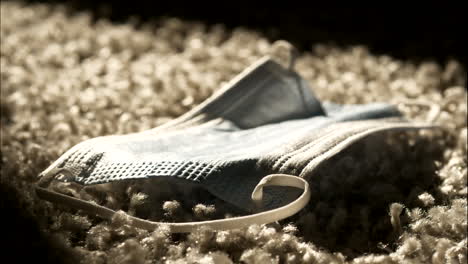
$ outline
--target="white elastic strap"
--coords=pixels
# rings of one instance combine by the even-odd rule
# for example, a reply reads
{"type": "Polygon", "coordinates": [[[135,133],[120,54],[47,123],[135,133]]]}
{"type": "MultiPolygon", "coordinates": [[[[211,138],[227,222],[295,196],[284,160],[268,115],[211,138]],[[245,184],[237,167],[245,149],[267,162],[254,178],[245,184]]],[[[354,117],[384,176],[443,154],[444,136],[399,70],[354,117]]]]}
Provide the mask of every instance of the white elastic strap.
{"type": "Polygon", "coordinates": [[[429,110],[429,112],[426,119],[426,122],[431,123],[431,124],[435,122],[439,116],[442,111],[441,112],[441,107],[437,104],[429,101],[417,100],[404,100],[399,102],[399,104],[408,105],[414,105],[423,107],[427,107],[429,110]]]}
{"type": "MultiPolygon", "coordinates": [[[[286,218],[295,214],[307,205],[310,199],[310,190],[307,181],[300,177],[283,174],[273,174],[265,177],[261,180],[252,193],[252,198],[257,204],[262,201],[264,186],[289,186],[303,189],[304,191],[296,200],[284,206],[271,210],[250,215],[225,219],[195,222],[178,223],[156,222],[146,220],[128,215],[130,222],[133,226],[151,231],[155,230],[158,226],[167,226],[172,233],[184,233],[191,232],[200,227],[208,227],[214,230],[222,230],[242,228],[254,224],[266,224],[286,218]]],[[[49,190],[40,186],[36,186],[36,192],[39,198],[46,200],[50,202],[64,204],[72,208],[85,211],[90,214],[98,216],[110,220],[116,213],[115,211],[103,206],[98,205],[94,203],[79,199],[49,190]]]]}
{"type": "Polygon", "coordinates": [[[443,109],[450,103],[455,102],[458,100],[459,96],[458,94],[454,94],[442,99],[443,100],[437,103],[433,102],[432,102],[426,99],[427,100],[408,99],[401,101],[398,103],[405,105],[415,105],[430,108],[429,112],[427,116],[427,122],[430,123],[434,123],[439,118],[441,114],[443,109]]]}
{"type": "Polygon", "coordinates": [[[296,60],[299,55],[298,51],[292,44],[287,41],[283,40],[276,40],[272,45],[272,52],[274,53],[282,50],[288,52],[288,67],[287,65],[288,70],[293,71],[294,71],[294,67],[296,60]]]}

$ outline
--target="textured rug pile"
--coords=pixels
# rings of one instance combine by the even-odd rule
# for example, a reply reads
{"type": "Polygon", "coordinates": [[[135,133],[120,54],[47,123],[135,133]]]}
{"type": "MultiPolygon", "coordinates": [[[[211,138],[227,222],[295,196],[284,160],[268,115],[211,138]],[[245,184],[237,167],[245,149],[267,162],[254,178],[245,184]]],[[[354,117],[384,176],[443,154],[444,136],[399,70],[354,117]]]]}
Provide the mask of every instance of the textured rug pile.
{"type": "Polygon", "coordinates": [[[363,46],[340,48],[327,45],[317,45],[301,52],[295,69],[309,81],[319,99],[342,103],[362,103],[380,101],[395,103],[409,120],[425,121],[429,119],[443,129],[408,133],[391,133],[373,136],[354,145],[322,166],[310,182],[313,194],[310,204],[297,215],[274,224],[220,232],[202,229],[190,234],[172,235],[163,228],[150,232],[134,228],[126,223],[126,213],[163,221],[184,221],[223,218],[239,213],[201,189],[187,190],[170,185],[145,193],[131,184],[124,183],[86,193],[71,185],[56,186],[64,193],[96,200],[110,208],[124,210],[111,221],[104,221],[64,207],[39,200],[32,189],[38,174],[66,150],[82,140],[102,135],[130,133],[156,127],[182,114],[201,102],[251,63],[270,52],[271,43],[259,33],[240,28],[229,30],[221,25],[212,26],[171,18],[142,23],[135,19],[122,23],[93,19],[89,13],[78,13],[56,5],[1,2],[1,203],[9,226],[3,226],[8,251],[20,262],[32,255],[50,262],[83,263],[435,263],[467,263],[467,109],[466,70],[455,60],[442,65],[426,62],[417,64],[371,53],[363,46]],[[434,109],[441,112],[434,117],[434,109]]]}

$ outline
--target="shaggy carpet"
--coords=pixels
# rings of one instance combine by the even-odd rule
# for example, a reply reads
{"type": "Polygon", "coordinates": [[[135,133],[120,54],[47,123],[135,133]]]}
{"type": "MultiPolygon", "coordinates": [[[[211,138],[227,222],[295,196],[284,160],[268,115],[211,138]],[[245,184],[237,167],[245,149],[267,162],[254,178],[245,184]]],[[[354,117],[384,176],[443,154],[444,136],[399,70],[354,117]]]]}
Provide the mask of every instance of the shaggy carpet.
{"type": "Polygon", "coordinates": [[[212,26],[171,18],[141,24],[131,19],[125,23],[116,23],[101,19],[93,22],[90,14],[73,12],[60,5],[1,2],[1,178],[2,232],[4,259],[12,258],[16,264],[31,259],[53,263],[376,263],[467,263],[467,109],[466,70],[455,60],[442,65],[426,62],[417,64],[371,53],[362,45],[343,49],[322,44],[301,52],[295,69],[309,82],[320,99],[341,103],[360,103],[383,101],[396,104],[409,120],[426,121],[435,105],[442,110],[433,122],[441,126],[440,130],[375,135],[359,142],[322,165],[313,176],[311,203],[297,215],[273,224],[219,232],[204,229],[188,234],[170,234],[163,228],[150,232],[134,228],[127,224],[126,213],[162,221],[185,221],[223,218],[241,213],[200,189],[187,190],[169,184],[154,191],[146,191],[134,183],[123,183],[84,190],[72,184],[58,184],[54,188],[64,193],[91,200],[121,211],[112,221],[104,221],[58,205],[54,205],[38,199],[33,188],[37,175],[66,150],[82,140],[102,135],[130,133],[156,127],[182,114],[198,104],[251,63],[270,52],[271,43],[258,33],[240,28],[229,30],[221,25],[212,26]]]}

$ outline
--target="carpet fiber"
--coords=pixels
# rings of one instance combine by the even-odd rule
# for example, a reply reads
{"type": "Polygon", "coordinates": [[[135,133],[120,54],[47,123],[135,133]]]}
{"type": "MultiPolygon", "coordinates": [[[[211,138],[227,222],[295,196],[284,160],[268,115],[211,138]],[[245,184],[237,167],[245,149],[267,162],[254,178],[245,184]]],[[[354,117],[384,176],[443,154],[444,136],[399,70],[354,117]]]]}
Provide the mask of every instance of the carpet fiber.
{"type": "MultiPolygon", "coordinates": [[[[311,178],[312,198],[310,204],[295,216],[266,226],[252,226],[246,229],[215,232],[205,229],[189,234],[170,235],[163,227],[151,233],[126,225],[126,214],[122,212],[109,222],[39,200],[32,189],[38,174],[66,150],[82,140],[102,135],[130,133],[156,127],[182,114],[198,104],[251,63],[270,52],[271,43],[258,33],[240,28],[229,31],[221,25],[212,26],[171,18],[140,24],[133,20],[121,24],[103,20],[93,21],[90,14],[73,12],[60,5],[1,2],[1,189],[2,217],[8,221],[3,225],[5,252],[21,262],[31,257],[51,263],[392,263],[467,263],[467,109],[466,72],[456,60],[442,65],[429,62],[418,64],[371,53],[362,45],[343,49],[322,44],[301,52],[295,69],[309,82],[320,99],[341,103],[360,103],[383,101],[397,104],[409,120],[426,121],[434,107],[439,106],[442,112],[433,121],[443,129],[408,133],[389,133],[373,136],[356,144],[321,166],[311,178]]],[[[184,221],[214,219],[240,214],[201,189],[185,189],[167,184],[155,190],[144,188],[139,183],[123,183],[85,189],[69,184],[59,184],[56,190],[138,216],[164,221],[184,221]]]]}

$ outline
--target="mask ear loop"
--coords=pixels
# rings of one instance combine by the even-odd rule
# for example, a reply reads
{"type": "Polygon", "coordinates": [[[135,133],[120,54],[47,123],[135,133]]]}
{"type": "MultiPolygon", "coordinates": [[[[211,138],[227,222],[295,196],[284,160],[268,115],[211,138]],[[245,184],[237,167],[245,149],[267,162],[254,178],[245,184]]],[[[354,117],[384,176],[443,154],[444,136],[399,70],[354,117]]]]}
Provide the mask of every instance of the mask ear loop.
{"type": "Polygon", "coordinates": [[[441,107],[438,105],[434,103],[428,101],[414,100],[406,100],[399,102],[399,103],[406,106],[410,105],[414,105],[422,107],[425,107],[429,109],[429,112],[426,118],[426,122],[431,124],[435,122],[439,116],[441,112],[441,107]]]}
{"type": "Polygon", "coordinates": [[[290,71],[294,71],[294,68],[297,57],[298,58],[299,54],[298,50],[290,43],[284,40],[276,40],[272,45],[271,49],[271,53],[276,54],[284,51],[288,52],[288,56],[287,61],[288,59],[288,65],[287,69],[290,71]]]}
{"type": "Polygon", "coordinates": [[[446,107],[449,103],[456,101],[456,95],[445,98],[444,98],[441,105],[435,103],[428,100],[407,99],[399,102],[400,104],[405,105],[414,105],[428,108],[429,112],[426,119],[426,122],[432,124],[436,122],[442,112],[442,109],[446,107]]]}
{"type": "MultiPolygon", "coordinates": [[[[272,174],[263,178],[254,189],[251,196],[254,202],[258,204],[262,201],[263,195],[263,187],[268,186],[287,186],[299,188],[305,190],[297,199],[286,205],[278,208],[250,215],[225,219],[195,222],[179,223],[154,222],[131,216],[128,216],[129,222],[133,226],[151,231],[161,226],[167,226],[172,233],[186,233],[191,232],[201,227],[208,227],[214,230],[223,230],[247,227],[253,224],[265,224],[277,221],[286,218],[295,214],[307,205],[310,200],[310,190],[308,182],[303,178],[295,176],[283,174],[272,174]]],[[[41,183],[36,186],[36,194],[40,198],[53,203],[63,204],[75,209],[82,210],[89,214],[98,216],[106,219],[111,220],[116,213],[115,211],[103,206],[90,202],[48,190],[41,183]]],[[[50,182],[50,179],[45,180],[50,182]]]]}

